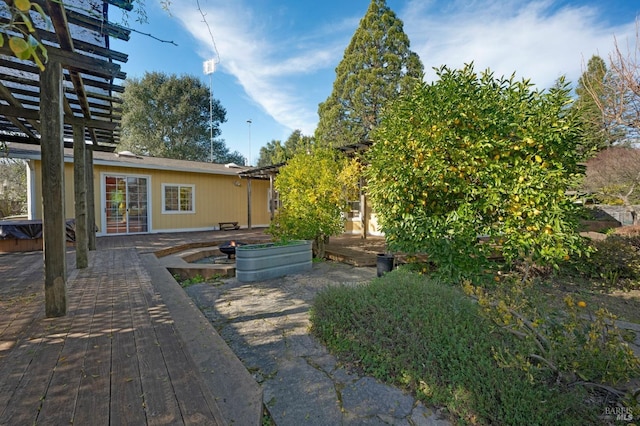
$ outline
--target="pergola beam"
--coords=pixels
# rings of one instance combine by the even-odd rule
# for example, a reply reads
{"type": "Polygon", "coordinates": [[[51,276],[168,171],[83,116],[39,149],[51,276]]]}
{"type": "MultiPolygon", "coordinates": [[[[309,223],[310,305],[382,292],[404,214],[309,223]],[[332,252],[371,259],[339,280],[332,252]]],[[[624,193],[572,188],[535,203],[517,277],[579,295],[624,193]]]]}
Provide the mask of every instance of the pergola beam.
{"type": "MultiPolygon", "coordinates": [[[[74,125],[78,124],[88,128],[112,131],[119,127],[119,123],[92,119],[88,119],[80,117],[64,115],[63,120],[65,124],[74,125]]],[[[38,110],[32,109],[28,109],[14,106],[0,105],[0,115],[4,115],[10,117],[19,117],[31,120],[39,120],[40,114],[38,110]]]]}

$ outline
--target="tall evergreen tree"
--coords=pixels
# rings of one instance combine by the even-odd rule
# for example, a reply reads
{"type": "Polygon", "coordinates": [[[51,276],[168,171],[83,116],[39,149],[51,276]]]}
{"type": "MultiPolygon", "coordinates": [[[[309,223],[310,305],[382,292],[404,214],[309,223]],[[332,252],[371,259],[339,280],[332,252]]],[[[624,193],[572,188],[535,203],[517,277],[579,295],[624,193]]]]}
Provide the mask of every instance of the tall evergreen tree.
{"type": "Polygon", "coordinates": [[[259,158],[257,162],[257,167],[263,167],[282,163],[286,161],[287,157],[286,152],[283,145],[281,141],[273,139],[264,146],[260,147],[259,158]]]}
{"type": "Polygon", "coordinates": [[[605,61],[595,54],[587,63],[587,68],[578,81],[576,92],[577,97],[574,108],[582,129],[582,133],[579,144],[579,151],[581,156],[587,158],[593,156],[596,152],[613,144],[616,138],[611,131],[611,127],[605,118],[603,111],[609,101],[607,80],[607,67],[605,61]]]}
{"type": "Polygon", "coordinates": [[[336,68],[336,77],[331,95],[319,107],[319,123],[315,133],[317,143],[321,146],[343,146],[368,140],[370,132],[378,125],[384,105],[399,94],[408,90],[423,79],[423,66],[418,56],[410,50],[410,41],[403,29],[403,23],[387,5],[385,0],[372,0],[367,11],[344,53],[343,59],[336,68]]]}
{"type": "Polygon", "coordinates": [[[287,159],[291,158],[297,154],[302,152],[306,153],[310,152],[313,147],[315,141],[313,136],[309,136],[303,135],[301,131],[297,129],[293,131],[284,144],[284,148],[288,158],[287,159]]]}
{"type": "Polygon", "coordinates": [[[157,72],[146,73],[142,79],[130,79],[125,82],[125,91],[123,95],[122,138],[120,149],[128,149],[138,154],[197,161],[209,161],[213,149],[213,162],[221,163],[234,162],[244,165],[244,159],[238,152],[230,153],[223,140],[216,139],[220,134],[220,124],[226,121],[226,111],[217,99],[212,102],[212,120],[210,120],[210,109],[209,90],[200,80],[193,76],[185,75],[180,77],[157,72]]]}

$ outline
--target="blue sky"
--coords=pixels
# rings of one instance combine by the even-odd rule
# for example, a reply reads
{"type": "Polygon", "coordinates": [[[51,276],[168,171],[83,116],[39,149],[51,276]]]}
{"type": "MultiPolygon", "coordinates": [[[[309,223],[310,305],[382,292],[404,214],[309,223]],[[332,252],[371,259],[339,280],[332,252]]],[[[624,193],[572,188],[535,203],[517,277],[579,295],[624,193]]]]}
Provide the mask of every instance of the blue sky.
{"type": "MultiPolygon", "coordinates": [[[[336,68],[352,36],[369,5],[370,0],[198,0],[209,26],[204,23],[195,0],[171,0],[170,14],[161,9],[159,0],[146,0],[148,24],[135,23],[135,13],[130,16],[128,25],[134,29],[177,44],[164,43],[134,32],[129,42],[112,42],[113,49],[129,54],[129,61],[122,66],[129,77],[142,77],[146,71],[158,71],[178,75],[187,74],[199,76],[208,87],[210,80],[203,73],[202,62],[215,57],[219,62],[211,80],[214,96],[227,109],[227,122],[221,126],[222,136],[228,147],[241,153],[255,165],[261,146],[274,139],[285,141],[295,128],[311,136],[317,124],[317,106],[331,94],[336,68]]],[[[387,4],[404,23],[404,28],[411,41],[411,48],[422,58],[428,82],[435,76],[431,68],[443,65],[456,68],[473,61],[477,70],[491,69],[496,75],[512,75],[515,71],[517,78],[528,78],[540,88],[549,87],[560,75],[566,75],[571,82],[577,81],[589,58],[596,53],[606,60],[613,50],[615,37],[621,47],[635,46],[635,21],[640,12],[640,0],[535,0],[387,0],[387,4]]],[[[120,22],[114,13],[110,20],[120,22]]]]}

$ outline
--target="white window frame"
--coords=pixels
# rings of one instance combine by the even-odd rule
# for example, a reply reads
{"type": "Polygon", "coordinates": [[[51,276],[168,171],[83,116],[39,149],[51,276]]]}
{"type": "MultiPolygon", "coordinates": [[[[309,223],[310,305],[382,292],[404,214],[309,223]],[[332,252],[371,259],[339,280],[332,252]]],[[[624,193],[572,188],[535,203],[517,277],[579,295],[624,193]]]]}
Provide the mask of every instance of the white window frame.
{"type": "Polygon", "coordinates": [[[162,214],[195,214],[196,210],[195,207],[195,203],[196,199],[195,194],[196,189],[194,184],[163,183],[161,186],[162,190],[162,214]],[[166,189],[170,187],[178,189],[178,210],[166,210],[166,189]],[[180,196],[182,188],[190,188],[191,192],[191,210],[181,210],[181,203],[180,196]]]}

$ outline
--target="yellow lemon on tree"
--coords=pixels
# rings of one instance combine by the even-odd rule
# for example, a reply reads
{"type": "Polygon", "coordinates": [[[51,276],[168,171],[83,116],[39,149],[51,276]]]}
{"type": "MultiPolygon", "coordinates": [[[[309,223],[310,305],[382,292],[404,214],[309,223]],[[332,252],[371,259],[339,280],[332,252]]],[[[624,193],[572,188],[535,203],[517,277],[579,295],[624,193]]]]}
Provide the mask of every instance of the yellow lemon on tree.
{"type": "Polygon", "coordinates": [[[25,12],[30,10],[31,8],[31,4],[30,0],[14,0],[14,4],[20,11],[25,12]]]}

